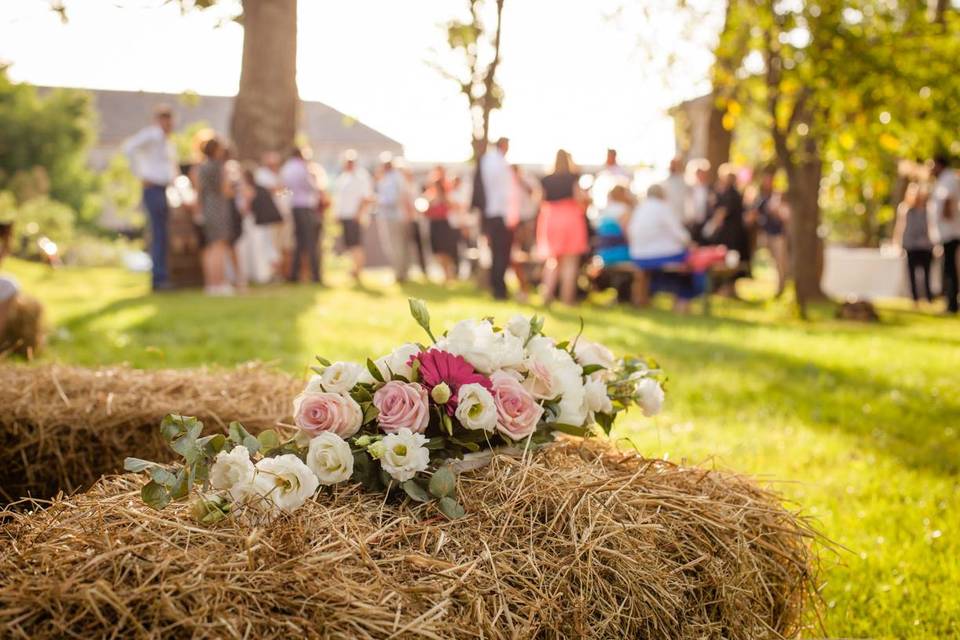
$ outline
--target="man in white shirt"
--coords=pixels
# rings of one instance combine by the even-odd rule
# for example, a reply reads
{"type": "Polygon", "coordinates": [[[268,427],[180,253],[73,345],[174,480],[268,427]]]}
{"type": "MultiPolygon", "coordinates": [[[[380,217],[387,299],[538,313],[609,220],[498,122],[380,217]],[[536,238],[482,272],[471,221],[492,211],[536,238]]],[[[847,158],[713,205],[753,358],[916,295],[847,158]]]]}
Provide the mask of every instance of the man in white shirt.
{"type": "Polygon", "coordinates": [[[176,149],[170,137],[174,125],[171,107],[160,104],[154,111],[154,124],[143,128],[124,143],[123,149],[134,175],[141,180],[143,191],[143,203],[150,221],[150,253],[152,261],[152,283],[154,290],[169,289],[167,270],[168,228],[169,209],[166,197],[166,188],[178,176],[176,149]]]}
{"type": "Polygon", "coordinates": [[[957,255],[960,242],[960,181],[955,170],[950,167],[948,159],[944,156],[938,156],[933,160],[931,172],[936,179],[929,198],[930,216],[937,222],[937,229],[943,249],[943,263],[942,286],[943,294],[946,299],[948,313],[957,314],[960,307],[960,288],[958,284],[957,255]]]}
{"type": "Polygon", "coordinates": [[[684,164],[682,158],[676,157],[671,160],[669,168],[670,174],[663,184],[666,201],[674,215],[681,224],[686,224],[690,222],[691,216],[690,212],[691,206],[691,192],[690,187],[687,183],[684,174],[684,164]]]}
{"type": "Polygon", "coordinates": [[[357,153],[353,150],[347,150],[344,154],[343,170],[334,181],[333,192],[335,216],[343,230],[344,248],[351,253],[354,264],[352,275],[358,281],[365,262],[365,257],[362,240],[362,232],[366,211],[373,201],[373,186],[371,176],[364,168],[357,165],[357,153]]]}
{"type": "Polygon", "coordinates": [[[483,220],[483,227],[491,252],[490,285],[494,298],[500,300],[507,299],[505,275],[510,260],[511,236],[506,220],[510,202],[510,196],[513,184],[513,172],[505,156],[509,148],[509,140],[502,136],[497,142],[495,147],[489,148],[480,159],[480,169],[485,205],[483,220]]]}
{"type": "Polygon", "coordinates": [[[591,189],[591,199],[593,205],[598,212],[607,206],[609,193],[614,187],[621,185],[630,188],[630,176],[628,171],[618,164],[617,150],[609,147],[606,152],[606,158],[603,168],[598,171],[594,179],[591,189]]]}

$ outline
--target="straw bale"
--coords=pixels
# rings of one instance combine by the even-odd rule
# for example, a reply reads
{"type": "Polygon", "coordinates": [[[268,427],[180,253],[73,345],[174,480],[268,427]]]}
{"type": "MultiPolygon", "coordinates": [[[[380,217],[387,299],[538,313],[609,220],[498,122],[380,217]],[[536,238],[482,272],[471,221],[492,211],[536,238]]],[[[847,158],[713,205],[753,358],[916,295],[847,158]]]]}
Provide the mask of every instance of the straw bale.
{"type": "Polygon", "coordinates": [[[184,503],[158,513],[143,505],[137,495],[143,479],[134,475],[106,477],[86,493],[58,499],[49,507],[35,512],[8,511],[0,531],[0,635],[7,637],[282,638],[725,638],[730,640],[793,637],[800,629],[816,569],[808,523],[783,508],[779,497],[741,476],[621,454],[598,445],[569,440],[524,460],[497,455],[488,467],[460,475],[460,494],[469,515],[452,523],[438,516],[433,506],[395,503],[348,485],[324,491],[294,514],[255,529],[231,518],[207,530],[194,524],[184,503]]]}
{"type": "Polygon", "coordinates": [[[12,302],[4,328],[0,333],[0,357],[12,354],[29,358],[34,356],[42,346],[44,341],[44,328],[43,324],[44,310],[43,305],[36,299],[20,292],[12,302]]]}
{"type": "Polygon", "coordinates": [[[25,496],[44,498],[89,487],[103,474],[121,471],[124,456],[133,455],[156,460],[171,460],[173,454],[161,440],[157,427],[163,416],[171,412],[198,416],[209,430],[224,430],[231,420],[239,420],[253,432],[275,425],[278,419],[290,416],[290,402],[303,383],[259,364],[248,364],[232,369],[208,369],[143,371],[121,366],[92,369],[54,365],[35,366],[2,364],[0,370],[0,504],[25,496]]]}

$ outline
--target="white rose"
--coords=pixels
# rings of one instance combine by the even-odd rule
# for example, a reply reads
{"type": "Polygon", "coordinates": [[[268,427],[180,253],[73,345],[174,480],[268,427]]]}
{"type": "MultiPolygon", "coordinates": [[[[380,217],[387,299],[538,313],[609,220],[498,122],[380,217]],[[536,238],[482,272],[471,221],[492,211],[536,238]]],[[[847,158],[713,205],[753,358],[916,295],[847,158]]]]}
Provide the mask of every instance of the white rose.
{"type": "Polygon", "coordinates": [[[312,376],[307,385],[305,392],[321,391],[344,394],[350,392],[356,384],[366,368],[358,363],[350,362],[336,362],[325,368],[321,374],[312,376]]]}
{"type": "Polygon", "coordinates": [[[470,363],[479,372],[488,374],[498,369],[519,366],[523,360],[523,341],[509,331],[495,332],[489,321],[465,320],[454,325],[444,338],[437,342],[437,348],[462,357],[470,363]]]}
{"type": "Polygon", "coordinates": [[[524,385],[531,394],[542,399],[560,399],[557,414],[548,416],[547,421],[582,426],[588,417],[584,404],[585,393],[583,383],[581,366],[576,363],[568,352],[557,348],[551,339],[536,335],[527,345],[528,356],[524,363],[527,374],[524,385]]]}
{"type": "Polygon", "coordinates": [[[488,390],[478,383],[469,383],[460,387],[458,393],[458,403],[455,415],[463,427],[470,430],[483,430],[492,433],[496,428],[498,415],[495,400],[488,390]]]}
{"type": "Polygon", "coordinates": [[[210,483],[214,488],[227,491],[234,501],[240,501],[249,493],[255,473],[255,468],[250,458],[248,449],[244,446],[235,446],[229,453],[222,451],[218,453],[210,470],[210,483]]]}
{"type": "Polygon", "coordinates": [[[648,417],[654,416],[660,413],[665,397],[664,391],[658,381],[652,378],[644,378],[637,383],[636,392],[636,400],[642,410],[644,415],[648,417]]]}
{"type": "Polygon", "coordinates": [[[607,385],[602,379],[596,378],[590,378],[584,384],[585,406],[586,410],[591,413],[613,413],[613,408],[612,402],[607,392],[607,385]]]}
{"type": "Polygon", "coordinates": [[[346,441],[333,433],[325,432],[311,439],[306,456],[306,464],[316,476],[321,485],[330,485],[345,481],[351,478],[353,472],[354,458],[349,445],[346,441]]]}
{"type": "Polygon", "coordinates": [[[580,338],[574,346],[574,353],[577,361],[581,366],[598,365],[611,370],[616,364],[616,359],[613,353],[606,346],[599,343],[589,341],[580,338]]]}
{"type": "Polygon", "coordinates": [[[413,478],[417,472],[424,471],[429,463],[429,452],[425,445],[428,439],[421,434],[412,432],[409,428],[400,428],[397,433],[387,435],[382,441],[384,448],[380,461],[382,468],[396,480],[402,482],[413,478]]]}
{"type": "Polygon", "coordinates": [[[264,502],[271,504],[282,512],[291,513],[300,507],[312,496],[319,486],[318,477],[294,454],[285,454],[275,457],[264,458],[256,464],[256,473],[253,483],[253,491],[264,502]]]}
{"type": "Polygon", "coordinates": [[[522,341],[525,341],[530,337],[531,325],[530,319],[520,314],[516,314],[509,319],[505,328],[513,335],[517,337],[522,341]]]}
{"type": "MultiPolygon", "coordinates": [[[[393,375],[399,375],[409,380],[412,375],[412,368],[409,363],[410,358],[420,352],[420,347],[413,343],[405,343],[390,353],[375,360],[374,363],[385,381],[390,381],[393,375]]],[[[359,375],[358,382],[374,383],[374,379],[365,368],[359,375]]]]}

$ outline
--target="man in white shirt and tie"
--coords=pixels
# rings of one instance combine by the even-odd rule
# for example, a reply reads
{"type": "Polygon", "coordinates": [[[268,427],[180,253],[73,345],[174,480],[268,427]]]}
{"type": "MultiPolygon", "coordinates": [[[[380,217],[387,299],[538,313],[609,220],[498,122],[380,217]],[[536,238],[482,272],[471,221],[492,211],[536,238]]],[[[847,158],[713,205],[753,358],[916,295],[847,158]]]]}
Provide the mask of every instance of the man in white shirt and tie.
{"type": "Polygon", "coordinates": [[[502,136],[497,142],[495,147],[489,148],[480,159],[480,170],[485,204],[483,220],[483,227],[491,252],[490,285],[494,298],[500,300],[507,299],[507,291],[505,281],[505,273],[510,261],[511,243],[511,234],[506,222],[513,180],[512,169],[505,157],[509,147],[509,140],[502,136]]]}
{"type": "Polygon", "coordinates": [[[123,150],[129,161],[132,172],[141,180],[143,191],[143,204],[148,214],[150,225],[150,253],[152,261],[152,286],[155,291],[169,288],[167,269],[168,227],[169,210],[166,195],[166,188],[177,177],[176,150],[170,136],[173,129],[173,115],[170,106],[160,105],[154,110],[154,123],[140,130],[124,143],[123,150]]]}

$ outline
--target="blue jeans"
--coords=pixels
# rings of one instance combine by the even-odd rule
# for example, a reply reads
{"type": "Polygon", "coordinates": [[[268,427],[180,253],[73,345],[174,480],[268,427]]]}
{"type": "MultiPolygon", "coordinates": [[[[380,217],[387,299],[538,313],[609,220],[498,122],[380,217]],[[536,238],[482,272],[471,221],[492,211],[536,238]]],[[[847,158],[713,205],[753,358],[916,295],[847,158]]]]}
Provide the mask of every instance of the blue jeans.
{"type": "Polygon", "coordinates": [[[150,254],[152,262],[152,284],[154,288],[167,284],[167,262],[169,209],[165,192],[166,186],[151,185],[143,188],[143,203],[149,217],[151,241],[150,246],[150,254]]]}

